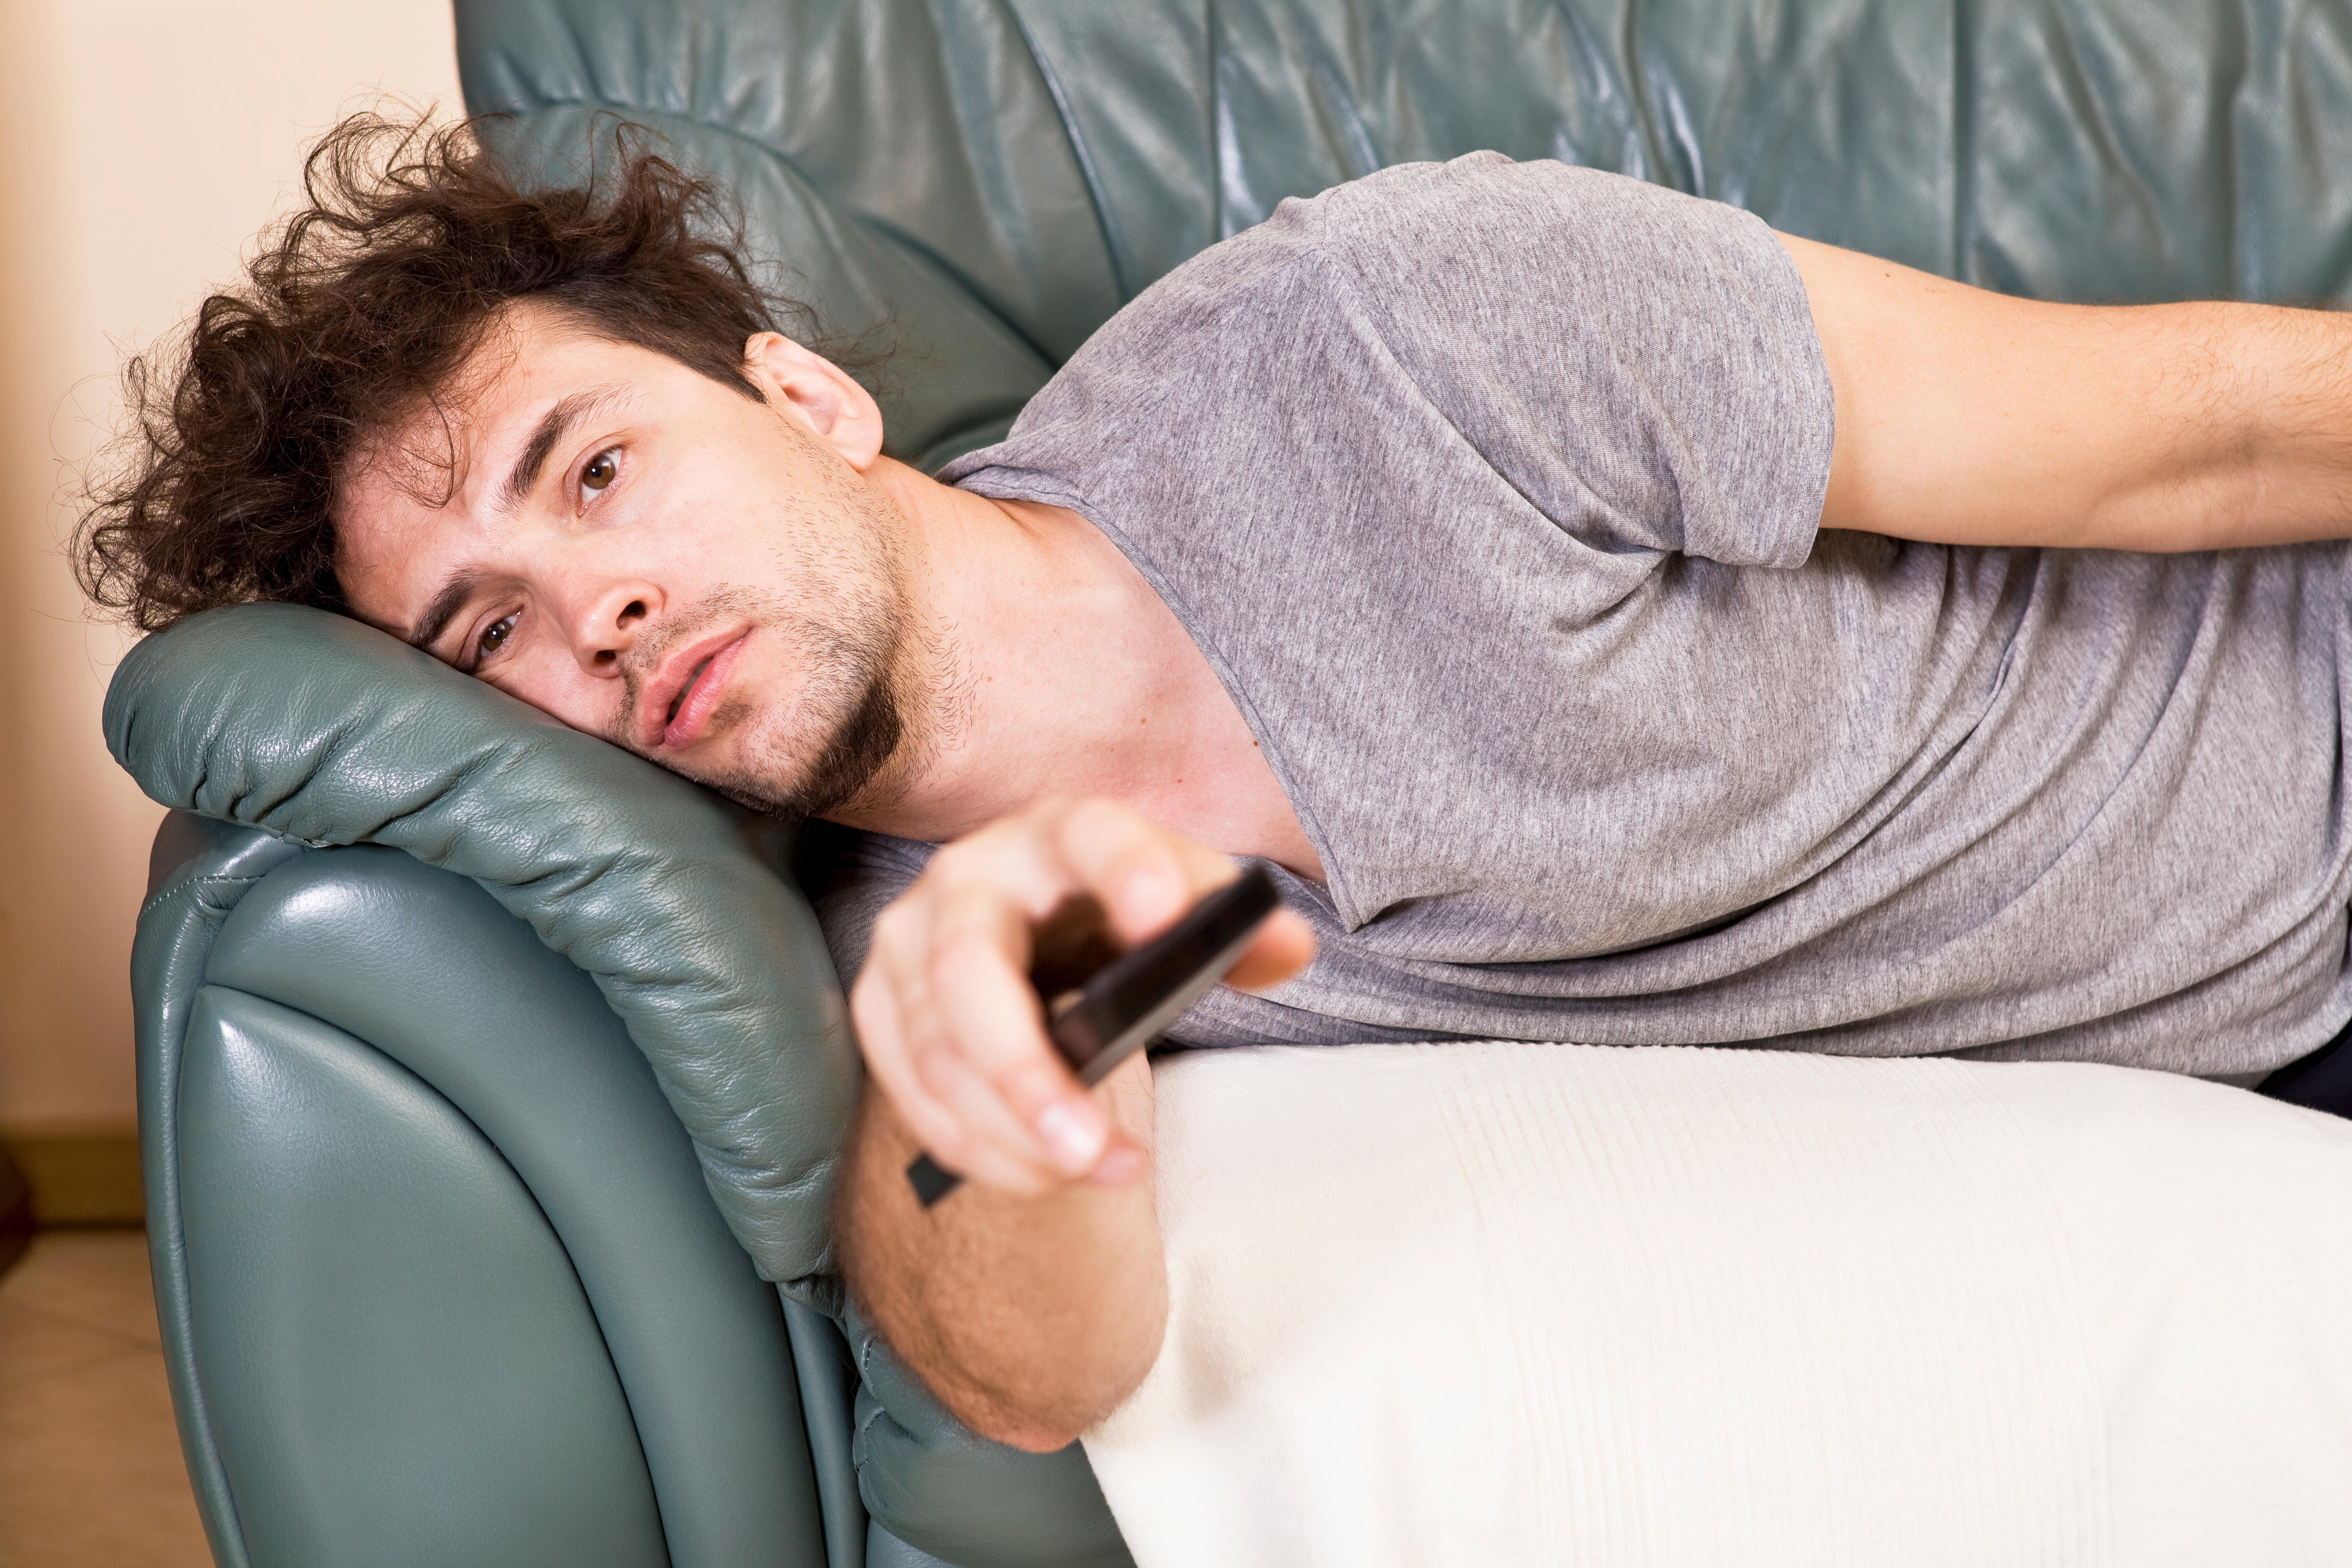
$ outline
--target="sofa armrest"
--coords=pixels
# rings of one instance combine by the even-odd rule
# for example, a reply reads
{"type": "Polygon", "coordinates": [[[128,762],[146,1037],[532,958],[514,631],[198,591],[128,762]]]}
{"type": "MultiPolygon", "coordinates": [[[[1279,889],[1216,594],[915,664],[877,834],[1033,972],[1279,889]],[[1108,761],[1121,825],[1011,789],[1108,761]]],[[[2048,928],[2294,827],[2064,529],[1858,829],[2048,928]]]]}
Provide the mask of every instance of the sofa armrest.
{"type": "Polygon", "coordinates": [[[781,1304],[725,1227],[651,1071],[593,983],[469,881],[374,847],[309,852],[257,835],[172,820],[165,834],[210,841],[142,918],[142,951],[180,957],[140,973],[143,1139],[155,1195],[157,1283],[190,1465],[219,1559],[366,1560],[320,1544],[373,1537],[394,1561],[448,1561],[447,1542],[473,1541],[497,1563],[562,1536],[498,1514],[495,1502],[603,1520],[605,1561],[630,1562],[626,1473],[634,1465],[658,1562],[818,1564],[827,1562],[806,1428],[781,1304]],[[470,1492],[428,1474],[486,1443],[470,1492]],[[547,1343],[580,1342],[554,1359],[516,1331],[538,1320],[547,1343]],[[418,1510],[407,1533],[352,1530],[418,1510]],[[475,1310],[435,1312],[467,1289],[480,1292],[475,1310]]]}

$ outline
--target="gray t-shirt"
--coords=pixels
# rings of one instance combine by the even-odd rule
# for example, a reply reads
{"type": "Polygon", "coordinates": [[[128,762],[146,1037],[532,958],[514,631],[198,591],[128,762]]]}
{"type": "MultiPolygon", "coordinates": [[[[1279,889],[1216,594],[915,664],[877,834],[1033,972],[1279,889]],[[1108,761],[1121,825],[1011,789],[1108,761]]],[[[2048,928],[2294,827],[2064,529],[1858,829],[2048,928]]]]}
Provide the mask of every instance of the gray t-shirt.
{"type": "MultiPolygon", "coordinates": [[[[1494,1036],[1622,1044],[1748,1042],[1845,1053],[2097,1059],[2228,1076],[2263,1070],[2322,1045],[2352,1014],[2347,974],[2346,548],[2338,544],[2182,556],[1937,547],[1817,528],[1834,429],[1830,387],[1801,279],[1764,224],[1742,212],[1613,175],[1484,154],[1391,170],[1300,203],[1187,262],[1106,324],[1028,406],[1006,442],[952,463],[943,476],[976,492],[1072,507],[1112,538],[1177,614],[1239,706],[1322,858],[1328,888],[1283,879],[1322,942],[1312,968],[1264,998],[1216,991],[1175,1032],[1187,1044],[1494,1036]]],[[[826,911],[852,963],[873,910],[920,867],[923,847],[872,839],[858,850],[864,878],[826,911]]]]}

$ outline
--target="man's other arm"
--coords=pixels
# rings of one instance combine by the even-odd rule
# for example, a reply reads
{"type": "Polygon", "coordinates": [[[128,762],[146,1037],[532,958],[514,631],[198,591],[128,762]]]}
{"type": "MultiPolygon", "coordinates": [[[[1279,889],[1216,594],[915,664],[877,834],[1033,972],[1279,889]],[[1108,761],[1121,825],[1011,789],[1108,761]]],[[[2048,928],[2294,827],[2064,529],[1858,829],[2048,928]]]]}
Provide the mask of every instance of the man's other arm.
{"type": "Polygon", "coordinates": [[[2352,319],[2326,312],[2222,302],[2123,307],[2063,305],[2009,298],[1833,247],[1781,236],[1803,281],[1832,385],[1837,429],[1822,525],[1934,542],[2180,552],[2352,536],[2352,319]]]}

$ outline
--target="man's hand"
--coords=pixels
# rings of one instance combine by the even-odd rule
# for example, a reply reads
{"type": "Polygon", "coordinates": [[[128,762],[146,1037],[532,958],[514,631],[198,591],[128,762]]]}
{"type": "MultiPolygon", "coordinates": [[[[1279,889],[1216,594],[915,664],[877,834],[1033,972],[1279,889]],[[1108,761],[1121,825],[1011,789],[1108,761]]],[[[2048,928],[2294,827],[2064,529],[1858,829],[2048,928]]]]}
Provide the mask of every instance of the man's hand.
{"type": "MultiPolygon", "coordinates": [[[[1106,801],[1046,801],[940,850],[919,879],[881,916],[851,1005],[871,1077],[849,1145],[838,1217],[842,1268],[850,1289],[893,1347],[951,1411],[979,1434],[1039,1452],[1063,1447],[1114,1409],[1147,1375],[1161,1343],[1168,1298],[1150,1173],[1151,1080],[1143,1058],[1131,1058],[1087,1094],[1046,1039],[1032,965],[1095,958],[1158,935],[1201,896],[1236,876],[1234,864],[1106,801]],[[919,1206],[903,1173],[919,1140],[935,1160],[975,1184],[929,1211],[919,1206]]],[[[1296,972],[1312,953],[1312,933],[1294,913],[1276,911],[1230,977],[1236,984],[1269,984],[1296,972]]]]}
{"type": "MultiPolygon", "coordinates": [[[[1172,835],[1109,800],[1045,800],[940,850],[919,880],[877,920],[867,960],[851,994],[852,1014],[870,1072],[893,1108],[938,1163],[981,1184],[1031,1197],[1081,1181],[1118,1186],[1137,1179],[1144,1161],[1134,1140],[1118,1131],[1049,1043],[1031,968],[1057,944],[1133,946],[1163,931],[1196,900],[1238,875],[1232,859],[1172,835]]],[[[1228,979],[1239,987],[1269,985],[1297,972],[1312,955],[1313,935],[1297,915],[1281,910],[1267,921],[1228,979]]]]}

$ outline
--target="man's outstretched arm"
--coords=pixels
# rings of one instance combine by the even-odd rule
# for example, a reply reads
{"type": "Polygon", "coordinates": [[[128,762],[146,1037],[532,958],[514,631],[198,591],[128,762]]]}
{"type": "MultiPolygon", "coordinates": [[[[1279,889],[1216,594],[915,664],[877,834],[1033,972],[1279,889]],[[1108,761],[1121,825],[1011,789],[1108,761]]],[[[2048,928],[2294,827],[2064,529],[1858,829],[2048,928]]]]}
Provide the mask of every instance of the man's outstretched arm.
{"type": "Polygon", "coordinates": [[[1168,1306],[1164,1266],[1149,1163],[1152,1100],[1149,1067],[1138,1054],[1101,1085],[1111,1126],[1142,1156],[1135,1178],[1113,1184],[1072,1181],[1031,1197],[972,1181],[927,1211],[919,1205],[904,1172],[921,1148],[887,1099],[869,1083],[861,1104],[846,1164],[839,1230],[844,1272],[851,1292],[888,1342],[958,1418],[977,1433],[1033,1451],[1057,1450],[1104,1417],[1140,1383],[1157,1356],[1168,1306]]]}
{"type": "MultiPolygon", "coordinates": [[[[1160,933],[1199,897],[1234,878],[1236,866],[1110,802],[1046,800],[940,850],[914,885],[881,915],[851,1005],[870,1077],[846,1158],[838,1227],[845,1283],[884,1337],[949,1408],[975,1431],[1027,1449],[1057,1449],[1106,1415],[1143,1380],[1158,1352],[1168,1307],[1164,1263],[1151,1187],[1152,1084],[1143,1058],[1133,1058],[1089,1094],[1050,1047],[1030,973],[1039,944],[1087,938],[1129,947],[1160,933]],[[920,1149],[968,1183],[928,1211],[917,1204],[904,1170],[920,1149]]],[[[1229,976],[1238,985],[1267,985],[1296,972],[1312,952],[1312,935],[1295,913],[1276,912],[1229,976]]]]}
{"type": "Polygon", "coordinates": [[[2352,317],[2226,301],[2118,308],[2056,304],[2004,297],[1850,251],[1783,236],[1806,289],[1833,387],[1837,432],[1822,525],[1944,543],[2189,551],[2352,536],[2352,317]]]}

